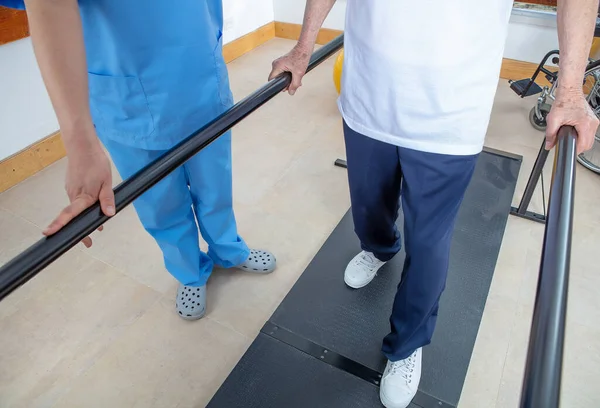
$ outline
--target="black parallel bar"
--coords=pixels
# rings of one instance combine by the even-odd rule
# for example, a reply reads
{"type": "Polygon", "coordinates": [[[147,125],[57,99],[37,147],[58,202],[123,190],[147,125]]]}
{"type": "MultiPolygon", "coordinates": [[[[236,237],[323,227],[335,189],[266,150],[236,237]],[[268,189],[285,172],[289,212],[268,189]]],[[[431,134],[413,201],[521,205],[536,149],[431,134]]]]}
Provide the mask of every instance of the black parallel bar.
{"type": "MultiPolygon", "coordinates": [[[[120,211],[174,170],[260,107],[285,89],[292,81],[289,73],[272,80],[178,144],[172,149],[125,181],[114,189],[116,205],[116,212],[120,211]]],[[[107,221],[109,219],[101,211],[100,204],[96,203],[69,223],[55,235],[42,239],[0,268],[0,300],[25,283],[107,221]]],[[[312,55],[307,72],[312,70],[343,47],[343,34],[329,43],[320,48],[312,55]]]]}
{"type": "Polygon", "coordinates": [[[525,371],[520,408],[559,408],[561,380],[570,262],[576,164],[576,131],[571,127],[564,126],[558,133],[558,143],[555,157],[547,221],[545,231],[541,262],[525,371]]]}
{"type": "Polygon", "coordinates": [[[527,210],[541,175],[548,156],[549,152],[545,147],[545,139],[544,139],[541,146],[533,168],[529,178],[521,201],[518,207],[511,209],[511,214],[517,216],[540,222],[545,222],[545,216],[531,212],[527,210]]]}

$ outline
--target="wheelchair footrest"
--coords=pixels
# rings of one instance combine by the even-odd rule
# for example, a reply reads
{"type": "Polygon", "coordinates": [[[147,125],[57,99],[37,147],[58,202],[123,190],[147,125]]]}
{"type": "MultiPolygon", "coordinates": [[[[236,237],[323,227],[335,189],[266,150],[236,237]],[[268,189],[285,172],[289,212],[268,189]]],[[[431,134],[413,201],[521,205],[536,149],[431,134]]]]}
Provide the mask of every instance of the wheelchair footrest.
{"type": "Polygon", "coordinates": [[[526,97],[537,94],[542,92],[542,88],[536,83],[531,81],[532,80],[528,78],[516,81],[511,81],[510,84],[511,89],[518,95],[522,97],[526,97]],[[526,94],[523,92],[529,87],[526,94]],[[531,83],[531,86],[528,85],[531,83]]]}

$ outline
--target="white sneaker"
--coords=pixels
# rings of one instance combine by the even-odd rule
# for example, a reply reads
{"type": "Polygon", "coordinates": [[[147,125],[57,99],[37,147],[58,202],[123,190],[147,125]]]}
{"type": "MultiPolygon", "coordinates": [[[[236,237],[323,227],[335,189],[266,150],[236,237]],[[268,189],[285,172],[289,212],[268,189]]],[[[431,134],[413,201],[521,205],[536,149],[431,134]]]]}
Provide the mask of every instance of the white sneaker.
{"type": "Polygon", "coordinates": [[[382,377],[380,388],[380,398],[383,405],[387,408],[407,408],[417,393],[421,374],[421,356],[422,358],[421,347],[410,356],[403,360],[395,362],[388,361],[386,368],[382,377]]]}
{"type": "Polygon", "coordinates": [[[362,288],[371,282],[376,275],[377,271],[387,262],[380,261],[370,252],[363,251],[352,259],[345,270],[344,279],[345,283],[350,287],[356,289],[362,288]]]}

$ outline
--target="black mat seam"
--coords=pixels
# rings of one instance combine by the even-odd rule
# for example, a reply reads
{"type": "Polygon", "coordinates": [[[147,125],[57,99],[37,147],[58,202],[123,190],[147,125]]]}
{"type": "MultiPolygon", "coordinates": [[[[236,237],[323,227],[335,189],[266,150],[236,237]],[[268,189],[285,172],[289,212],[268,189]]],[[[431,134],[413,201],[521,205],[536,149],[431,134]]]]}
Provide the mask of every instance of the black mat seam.
{"type": "MultiPolygon", "coordinates": [[[[351,359],[313,342],[305,338],[269,321],[267,321],[261,330],[261,333],[297,350],[329,365],[354,376],[375,386],[379,387],[382,373],[365,366],[351,359]]],[[[412,402],[424,408],[455,408],[455,406],[434,397],[419,390],[412,402]]]]}

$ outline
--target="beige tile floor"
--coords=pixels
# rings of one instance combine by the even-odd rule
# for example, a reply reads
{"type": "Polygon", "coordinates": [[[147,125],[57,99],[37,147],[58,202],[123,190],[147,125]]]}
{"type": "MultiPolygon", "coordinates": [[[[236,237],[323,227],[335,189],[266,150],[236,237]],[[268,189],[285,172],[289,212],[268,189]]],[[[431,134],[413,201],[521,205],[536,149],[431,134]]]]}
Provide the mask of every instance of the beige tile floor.
{"type": "MultiPolygon", "coordinates": [[[[330,61],[306,77],[304,87],[294,99],[282,94],[235,128],[233,145],[236,212],[241,233],[253,246],[268,248],[278,256],[279,268],[273,275],[261,276],[225,271],[216,271],[209,284],[208,317],[198,322],[184,322],[172,311],[176,284],[163,268],[158,248],[142,229],[131,207],[108,223],[104,232],[95,234],[93,249],[75,248],[0,304],[0,407],[204,407],[271,314],[350,205],[345,172],[331,164],[335,158],[344,156],[340,119],[336,109],[330,61]]],[[[460,407],[517,407],[544,226],[510,217],[460,407]]],[[[579,166],[577,175],[576,214],[563,391],[563,407],[600,407],[600,315],[600,267],[595,249],[600,237],[600,178],[579,166]]],[[[0,196],[0,265],[40,238],[40,231],[67,201],[62,189],[65,166],[64,159],[0,196]]],[[[519,100],[501,80],[486,145],[525,156],[515,202],[522,192],[542,138],[526,121],[533,100],[519,100]]],[[[230,64],[232,87],[238,100],[264,83],[272,59],[288,50],[292,43],[285,40],[274,40],[230,64]]],[[[541,212],[541,199],[537,193],[531,208],[541,212]]],[[[546,166],[546,181],[549,185],[550,166],[546,166]]]]}

